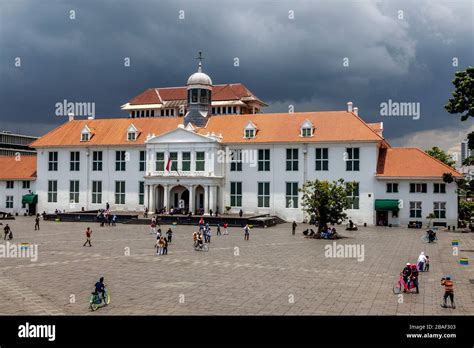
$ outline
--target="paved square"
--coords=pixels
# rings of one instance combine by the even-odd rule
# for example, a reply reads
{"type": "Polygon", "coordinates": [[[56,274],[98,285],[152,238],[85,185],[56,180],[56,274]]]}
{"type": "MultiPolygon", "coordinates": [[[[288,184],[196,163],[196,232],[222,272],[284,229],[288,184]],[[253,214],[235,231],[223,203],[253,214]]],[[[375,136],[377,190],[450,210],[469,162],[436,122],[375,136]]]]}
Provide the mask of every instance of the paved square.
{"type": "MultiPolygon", "coordinates": [[[[214,228],[209,252],[195,252],[192,247],[192,226],[178,226],[174,229],[173,240],[167,256],[156,256],[154,246],[155,238],[145,225],[120,225],[102,228],[93,223],[92,247],[83,247],[87,223],[41,222],[41,231],[33,231],[34,218],[19,217],[14,221],[2,221],[10,224],[14,233],[14,243],[38,243],[38,261],[33,263],[28,259],[0,258],[0,314],[91,314],[88,309],[89,295],[99,277],[103,275],[109,287],[112,299],[110,306],[98,310],[92,315],[199,315],[203,314],[236,315],[384,315],[407,314],[432,315],[474,314],[474,285],[468,281],[474,278],[472,268],[474,249],[473,234],[440,231],[438,244],[428,245],[421,240],[424,230],[368,227],[356,232],[338,231],[349,238],[337,240],[337,244],[364,244],[365,257],[361,263],[354,258],[325,258],[325,246],[333,241],[305,239],[300,232],[307,227],[300,223],[296,235],[292,237],[290,223],[266,229],[252,229],[249,241],[244,241],[241,228],[230,228],[230,236],[217,236],[214,228]],[[415,263],[421,250],[431,257],[431,271],[420,275],[420,295],[403,295],[403,304],[391,290],[407,260],[415,263]],[[456,310],[440,308],[443,290],[439,279],[445,274],[453,275],[455,282],[456,310]],[[471,257],[471,265],[460,265],[453,253],[451,243],[452,239],[458,239],[460,251],[459,256],[471,257]]],[[[165,232],[169,226],[161,226],[165,232]]]]}

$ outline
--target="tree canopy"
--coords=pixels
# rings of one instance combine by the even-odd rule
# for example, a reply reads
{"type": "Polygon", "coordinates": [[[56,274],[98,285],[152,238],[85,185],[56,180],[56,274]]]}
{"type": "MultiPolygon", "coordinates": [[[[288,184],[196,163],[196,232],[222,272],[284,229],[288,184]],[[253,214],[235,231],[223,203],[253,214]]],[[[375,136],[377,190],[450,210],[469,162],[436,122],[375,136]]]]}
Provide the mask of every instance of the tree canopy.
{"type": "Polygon", "coordinates": [[[305,182],[303,186],[300,190],[303,194],[302,201],[303,210],[310,216],[311,220],[318,222],[318,231],[327,224],[332,224],[340,222],[347,218],[345,211],[350,205],[355,198],[350,198],[351,194],[356,188],[355,183],[346,183],[343,179],[339,179],[332,182],[316,180],[305,182]]]}
{"type": "Polygon", "coordinates": [[[452,159],[452,158],[449,154],[438,147],[436,146],[435,146],[430,149],[425,151],[427,154],[450,166],[454,168],[456,161],[452,159]]]}

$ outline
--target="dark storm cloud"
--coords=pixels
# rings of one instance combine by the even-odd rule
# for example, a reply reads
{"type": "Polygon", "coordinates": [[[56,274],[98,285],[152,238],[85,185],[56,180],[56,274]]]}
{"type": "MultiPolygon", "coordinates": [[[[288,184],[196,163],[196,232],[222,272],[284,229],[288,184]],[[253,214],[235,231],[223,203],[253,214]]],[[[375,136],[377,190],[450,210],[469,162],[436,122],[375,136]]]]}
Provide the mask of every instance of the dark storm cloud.
{"type": "Polygon", "coordinates": [[[2,128],[39,135],[65,120],[54,116],[54,104],[63,100],[95,102],[97,117],[125,117],[119,106],[148,87],[184,85],[188,75],[196,69],[195,53],[201,49],[205,55],[204,67],[215,83],[242,82],[271,106],[266,111],[288,111],[288,105],[294,105],[296,111],[340,110],[350,100],[360,107],[360,114],[367,122],[384,121],[386,136],[390,139],[398,138],[400,144],[420,132],[433,130],[457,132],[468,124],[446,114],[442,108],[451,92],[451,82],[454,71],[474,64],[472,2],[386,1],[118,1],[2,1],[0,7],[0,23],[1,73],[0,92],[2,128]],[[421,115],[419,119],[380,117],[380,103],[390,99],[401,102],[421,102],[421,115]],[[14,57],[21,57],[22,68],[14,68],[14,57]],[[124,67],[124,57],[131,57],[131,68],[124,67]],[[459,58],[459,69],[452,66],[453,56],[459,58]],[[71,9],[75,12],[76,20],[69,19],[71,9]],[[349,60],[349,67],[342,66],[346,56],[349,60]],[[239,58],[239,67],[234,66],[234,58],[239,58]],[[184,11],[185,19],[179,19],[180,11],[184,11]],[[294,11],[294,19],[289,18],[289,11],[294,11]],[[404,19],[397,18],[402,10],[404,19]]]}

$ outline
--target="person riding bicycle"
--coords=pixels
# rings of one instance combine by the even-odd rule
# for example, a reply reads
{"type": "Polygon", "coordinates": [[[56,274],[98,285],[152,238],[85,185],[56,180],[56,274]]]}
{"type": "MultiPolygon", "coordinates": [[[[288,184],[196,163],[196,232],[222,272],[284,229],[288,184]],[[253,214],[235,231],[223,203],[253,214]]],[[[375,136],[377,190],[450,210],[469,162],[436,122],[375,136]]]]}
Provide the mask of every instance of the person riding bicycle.
{"type": "Polygon", "coordinates": [[[95,289],[94,293],[95,295],[99,295],[102,294],[102,296],[101,300],[103,300],[106,305],[105,294],[106,291],[104,281],[104,277],[101,277],[97,283],[95,285],[95,289]]]}
{"type": "Polygon", "coordinates": [[[197,239],[197,243],[199,244],[197,244],[201,250],[203,247],[203,237],[202,233],[199,233],[197,239]]]}
{"type": "Polygon", "coordinates": [[[411,265],[410,263],[407,263],[405,267],[402,271],[401,274],[403,278],[404,284],[404,291],[405,293],[408,289],[408,286],[411,274],[412,274],[411,265]]]}

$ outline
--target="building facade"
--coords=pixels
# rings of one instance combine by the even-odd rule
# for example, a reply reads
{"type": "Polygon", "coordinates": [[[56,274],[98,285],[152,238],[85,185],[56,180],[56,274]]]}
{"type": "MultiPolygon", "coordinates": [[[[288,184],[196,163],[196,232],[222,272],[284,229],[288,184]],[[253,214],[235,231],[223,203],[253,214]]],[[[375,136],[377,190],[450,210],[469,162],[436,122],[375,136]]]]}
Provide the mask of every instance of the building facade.
{"type": "MultiPolygon", "coordinates": [[[[142,211],[147,207],[152,211],[168,211],[172,208],[199,214],[214,211],[236,213],[276,215],[288,221],[303,221],[308,219],[302,208],[300,187],[308,180],[336,180],[341,178],[356,185],[347,198],[350,203],[348,217],[359,224],[405,225],[412,221],[426,221],[429,214],[435,214],[434,222],[440,225],[455,225],[457,221],[457,199],[455,183],[444,183],[442,177],[444,173],[460,176],[456,171],[417,149],[393,148],[383,136],[383,125],[365,123],[350,102],[344,111],[272,114],[239,112],[217,116],[212,110],[215,106],[213,97],[217,94],[210,78],[202,72],[202,65],[189,79],[183,95],[187,110],[169,117],[136,116],[131,113],[130,118],[114,119],[70,120],[32,144],[38,150],[36,183],[40,211],[68,210],[95,210],[103,207],[108,202],[113,210],[142,211]]],[[[156,90],[151,94],[164,98],[156,90]]]]}

